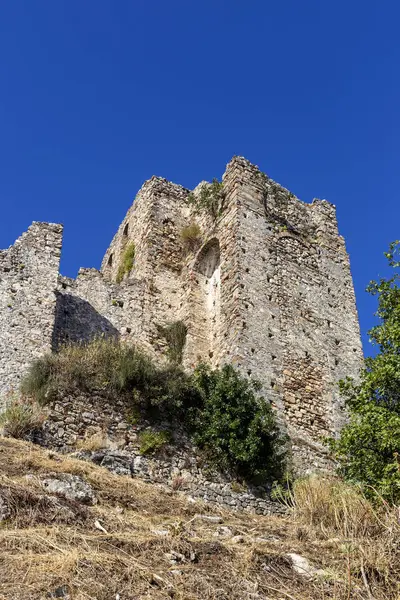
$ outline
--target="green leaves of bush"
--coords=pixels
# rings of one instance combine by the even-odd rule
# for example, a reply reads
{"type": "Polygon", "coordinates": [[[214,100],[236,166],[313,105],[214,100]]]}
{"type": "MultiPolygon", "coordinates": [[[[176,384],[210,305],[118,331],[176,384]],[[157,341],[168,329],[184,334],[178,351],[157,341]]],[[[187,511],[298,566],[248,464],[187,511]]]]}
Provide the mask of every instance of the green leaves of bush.
{"type": "Polygon", "coordinates": [[[192,425],[195,443],[205,450],[208,457],[217,468],[233,471],[241,478],[257,483],[280,478],[283,474],[285,458],[284,447],[286,441],[279,431],[271,406],[262,398],[256,397],[259,385],[242,376],[230,365],[226,365],[219,370],[211,370],[208,366],[200,365],[194,372],[193,381],[202,398],[201,406],[192,413],[192,425]]]}

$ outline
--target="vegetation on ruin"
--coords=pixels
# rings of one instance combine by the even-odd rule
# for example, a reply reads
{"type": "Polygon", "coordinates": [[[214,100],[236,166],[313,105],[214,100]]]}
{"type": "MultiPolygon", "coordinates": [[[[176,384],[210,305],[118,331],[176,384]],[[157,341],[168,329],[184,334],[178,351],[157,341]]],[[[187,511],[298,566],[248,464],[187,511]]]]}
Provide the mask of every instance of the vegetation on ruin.
{"type": "Polygon", "coordinates": [[[139,450],[142,455],[150,454],[154,453],[158,451],[169,442],[171,441],[171,436],[170,432],[166,431],[159,431],[145,430],[139,433],[139,443],[140,445],[139,450]]]}
{"type": "Polygon", "coordinates": [[[192,251],[197,249],[201,243],[201,230],[199,226],[196,222],[193,222],[188,225],[182,228],[181,233],[181,238],[185,249],[192,251]]]}
{"type": "Polygon", "coordinates": [[[385,255],[394,271],[393,277],[371,282],[367,290],[378,299],[377,315],[379,322],[369,333],[371,343],[379,349],[376,356],[367,358],[359,382],[349,379],[341,381],[340,388],[350,414],[350,421],[344,428],[339,439],[330,441],[330,445],[339,463],[339,471],[347,480],[361,483],[367,495],[374,495],[376,490],[387,500],[394,503],[400,503],[400,271],[400,242],[393,242],[385,255]]]}
{"type": "Polygon", "coordinates": [[[244,377],[230,365],[214,370],[205,365],[200,365],[190,374],[185,373],[177,364],[158,365],[138,348],[112,340],[100,339],[84,345],[66,346],[56,354],[49,354],[33,363],[21,385],[21,390],[24,395],[32,398],[42,405],[65,394],[101,392],[107,394],[111,402],[122,395],[129,400],[136,418],[138,413],[155,424],[162,419],[183,427],[203,451],[209,465],[232,472],[242,479],[257,482],[271,481],[282,476],[285,466],[285,440],[280,434],[273,411],[269,404],[257,395],[258,384],[244,377]]]}
{"type": "Polygon", "coordinates": [[[211,215],[214,220],[223,212],[225,196],[223,183],[214,178],[211,184],[206,184],[202,185],[198,193],[194,194],[193,192],[190,193],[187,200],[190,205],[194,207],[195,212],[200,213],[204,211],[211,215]]]}
{"type": "Polygon", "coordinates": [[[167,356],[171,363],[176,364],[181,364],[183,355],[183,351],[186,343],[187,333],[187,326],[181,321],[176,321],[164,326],[158,325],[157,327],[160,335],[166,340],[168,348],[167,351],[167,356]]]}
{"type": "Polygon", "coordinates": [[[5,434],[16,438],[20,438],[27,434],[33,433],[41,428],[46,418],[45,412],[35,401],[22,398],[15,393],[8,398],[4,409],[0,415],[0,427],[5,434]]]}
{"type": "Polygon", "coordinates": [[[135,245],[132,241],[126,245],[126,246],[121,257],[120,262],[117,273],[116,278],[117,283],[121,283],[125,276],[130,273],[133,267],[135,255],[135,245]]]}
{"type": "Polygon", "coordinates": [[[214,370],[205,365],[200,365],[194,372],[194,385],[199,390],[202,400],[201,405],[194,409],[192,419],[195,443],[205,451],[209,460],[220,470],[229,470],[234,466],[236,473],[245,479],[261,483],[269,480],[280,479],[283,475],[285,459],[284,445],[286,440],[281,434],[277,425],[273,411],[270,405],[262,399],[257,398],[256,393],[259,389],[259,384],[242,376],[230,364],[214,370]]]}

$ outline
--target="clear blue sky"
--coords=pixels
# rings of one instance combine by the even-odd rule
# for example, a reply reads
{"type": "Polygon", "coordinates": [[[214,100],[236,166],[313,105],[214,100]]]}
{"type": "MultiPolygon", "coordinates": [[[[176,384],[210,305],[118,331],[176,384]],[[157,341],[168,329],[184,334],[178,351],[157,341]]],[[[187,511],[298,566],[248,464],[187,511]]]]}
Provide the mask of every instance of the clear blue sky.
{"type": "Polygon", "coordinates": [[[400,82],[399,3],[391,0],[324,0],[203,0],[196,2],[189,0],[3,0],[0,5],[0,248],[8,247],[34,220],[61,222],[66,226],[61,272],[73,277],[80,266],[99,266],[102,255],[142,182],[155,173],[191,188],[204,178],[220,177],[232,155],[242,154],[303,199],[326,198],[337,205],[340,230],[346,238],[354,278],[363,335],[372,324],[375,302],[363,291],[370,279],[386,272],[383,252],[391,240],[400,237],[400,108],[400,82]]]}

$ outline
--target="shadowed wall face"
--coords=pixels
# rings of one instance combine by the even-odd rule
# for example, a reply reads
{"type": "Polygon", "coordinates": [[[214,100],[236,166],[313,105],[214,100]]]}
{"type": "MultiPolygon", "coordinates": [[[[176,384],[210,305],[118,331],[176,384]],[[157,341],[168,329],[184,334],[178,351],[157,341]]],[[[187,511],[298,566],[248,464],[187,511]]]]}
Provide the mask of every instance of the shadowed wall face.
{"type": "Polygon", "coordinates": [[[90,303],[75,295],[69,294],[62,294],[57,291],[57,300],[54,331],[53,338],[53,350],[58,350],[62,345],[67,344],[85,343],[100,337],[105,338],[119,338],[119,331],[114,327],[110,321],[96,311],[90,303]]]}

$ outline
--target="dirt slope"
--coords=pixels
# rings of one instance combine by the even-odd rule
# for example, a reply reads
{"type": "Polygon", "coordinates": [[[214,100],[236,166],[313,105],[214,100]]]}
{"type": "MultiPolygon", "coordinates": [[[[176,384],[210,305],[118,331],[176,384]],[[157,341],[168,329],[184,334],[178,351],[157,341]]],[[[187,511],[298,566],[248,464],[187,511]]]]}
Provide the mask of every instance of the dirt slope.
{"type": "Polygon", "coordinates": [[[292,517],[261,517],[218,510],[165,488],[114,475],[97,466],[51,452],[28,443],[0,437],[0,600],[35,600],[48,598],[114,600],[174,599],[179,600],[293,599],[297,600],[331,598],[369,598],[361,588],[340,581],[344,558],[337,540],[321,540],[295,522],[292,517]],[[68,498],[59,492],[49,492],[49,479],[56,480],[61,474],[72,474],[90,485],[95,498],[94,504],[68,498]],[[288,553],[299,553],[325,573],[307,577],[296,572],[288,553]]]}

